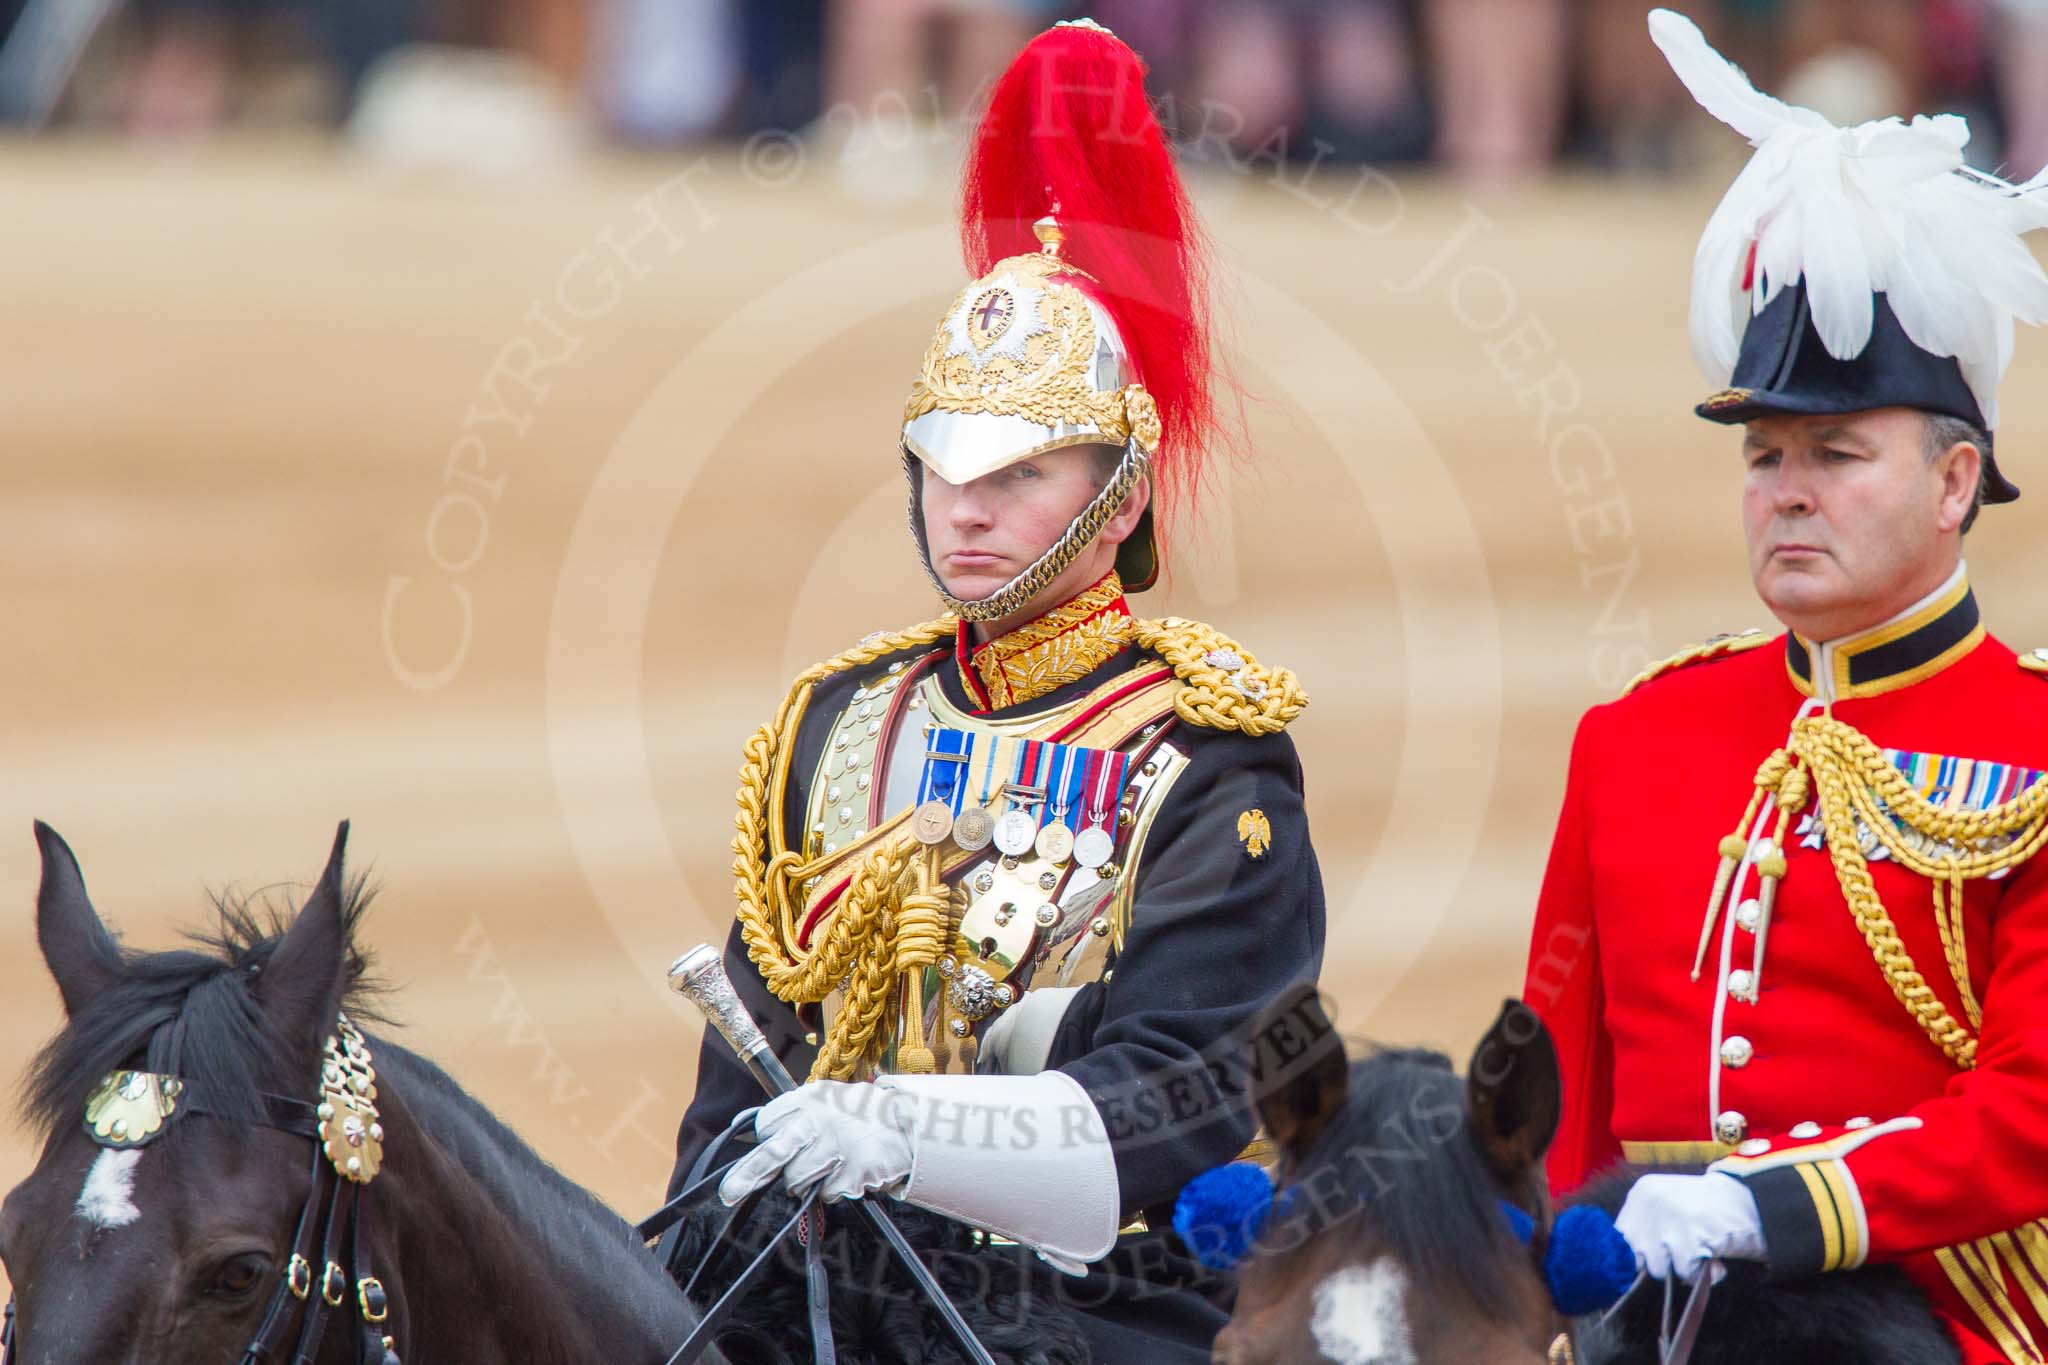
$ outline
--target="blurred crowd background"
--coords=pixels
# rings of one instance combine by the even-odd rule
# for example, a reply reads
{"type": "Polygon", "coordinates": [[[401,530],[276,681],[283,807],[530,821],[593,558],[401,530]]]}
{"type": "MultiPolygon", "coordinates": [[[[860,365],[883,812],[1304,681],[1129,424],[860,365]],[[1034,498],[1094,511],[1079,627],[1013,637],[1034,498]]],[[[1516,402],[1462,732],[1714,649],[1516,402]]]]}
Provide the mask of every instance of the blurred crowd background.
{"type": "MultiPolygon", "coordinates": [[[[1047,0],[112,0],[0,0],[0,112],[29,127],[124,128],[144,138],[191,138],[248,126],[327,128],[383,150],[515,164],[600,141],[661,148],[782,130],[824,139],[884,138],[888,128],[957,125],[1023,40],[1052,20],[1089,12],[1146,54],[1166,121],[1194,156],[1262,157],[1294,164],[1433,164],[1478,179],[1515,179],[1562,163],[1633,174],[1660,174],[1687,160],[1678,129],[1690,103],[1646,42],[1641,0],[1099,0],[1090,7],[1047,0]]],[[[1936,108],[1970,115],[1979,166],[2027,175],[2048,161],[2048,0],[1695,0],[1685,7],[1762,86],[1845,120],[1936,108]]]]}

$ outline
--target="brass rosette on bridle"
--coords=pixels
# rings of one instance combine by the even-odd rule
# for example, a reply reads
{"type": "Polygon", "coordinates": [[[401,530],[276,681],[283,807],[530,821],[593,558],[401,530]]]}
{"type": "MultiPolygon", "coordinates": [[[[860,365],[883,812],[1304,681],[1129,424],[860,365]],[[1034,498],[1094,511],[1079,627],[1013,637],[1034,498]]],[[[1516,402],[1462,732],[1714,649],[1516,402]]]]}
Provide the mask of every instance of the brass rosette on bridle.
{"type": "MultiPolygon", "coordinates": [[[[1006,258],[958,294],[939,324],[905,408],[902,445],[911,498],[910,521],[928,575],[947,608],[967,620],[992,620],[1015,611],[1073,562],[1142,478],[1148,477],[1163,434],[1157,404],[1140,384],[1128,381],[1128,354],[1113,319],[1080,285],[1087,277],[1058,257],[1059,227],[1049,219],[1037,225],[1044,252],[1006,258]],[[1121,446],[1124,456],[1103,489],[1053,546],[1003,588],[983,599],[968,601],[950,595],[931,561],[921,511],[922,478],[926,469],[953,484],[964,484],[1036,455],[1080,445],[1121,446]]],[[[1117,565],[1134,591],[1151,583],[1155,554],[1148,520],[1128,549],[1142,563],[1117,565]]]]}
{"type": "Polygon", "coordinates": [[[143,1146],[159,1134],[177,1111],[183,1084],[177,1077],[146,1072],[125,1070],[110,1073],[101,1080],[88,1099],[85,1114],[86,1130],[96,1144],[119,1150],[143,1146]]]}
{"type": "Polygon", "coordinates": [[[362,1034],[345,1015],[338,1019],[336,1033],[325,1040],[318,1111],[318,1133],[325,1155],[340,1176],[354,1182],[368,1184],[381,1169],[383,1129],[374,1103],[377,1093],[372,1058],[362,1034]]]}
{"type": "MultiPolygon", "coordinates": [[[[369,1183],[381,1169],[383,1130],[375,1103],[377,1088],[371,1055],[361,1031],[343,1014],[323,1046],[320,1096],[316,1106],[317,1134],[327,1158],[339,1175],[356,1183],[369,1183]]],[[[179,1076],[124,1069],[104,1076],[87,1100],[84,1121],[87,1133],[97,1145],[118,1150],[142,1147],[156,1138],[181,1111],[187,1086],[179,1076]]]]}

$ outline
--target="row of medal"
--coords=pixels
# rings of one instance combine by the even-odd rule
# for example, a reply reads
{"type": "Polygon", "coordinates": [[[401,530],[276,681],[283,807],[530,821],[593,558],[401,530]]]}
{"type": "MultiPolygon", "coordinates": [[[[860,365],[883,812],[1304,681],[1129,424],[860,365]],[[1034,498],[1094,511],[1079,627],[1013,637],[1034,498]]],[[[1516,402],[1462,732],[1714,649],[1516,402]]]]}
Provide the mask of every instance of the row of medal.
{"type": "Polygon", "coordinates": [[[1117,811],[1129,758],[1125,753],[937,726],[931,730],[911,828],[921,842],[933,846],[950,839],[964,851],[976,852],[992,843],[1013,859],[1035,849],[1039,857],[1055,864],[1069,859],[1092,870],[1109,862],[1114,852],[1117,811]]]}

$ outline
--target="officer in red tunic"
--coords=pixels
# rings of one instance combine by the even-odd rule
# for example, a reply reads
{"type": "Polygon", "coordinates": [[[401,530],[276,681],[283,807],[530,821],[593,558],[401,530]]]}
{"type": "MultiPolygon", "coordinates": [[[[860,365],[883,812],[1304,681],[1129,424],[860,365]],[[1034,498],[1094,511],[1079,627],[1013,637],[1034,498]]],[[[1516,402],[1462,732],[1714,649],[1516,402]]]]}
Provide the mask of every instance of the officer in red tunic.
{"type": "Polygon", "coordinates": [[[2013,321],[2048,317],[2048,283],[2020,236],[2048,222],[2048,193],[2026,193],[1963,168],[1961,119],[1892,120],[1845,130],[1758,93],[1678,15],[1657,12],[1651,31],[1700,103],[1751,138],[1758,152],[1710,222],[1695,264],[1693,346],[1718,391],[1697,412],[1743,429],[1743,511],[1753,583],[1787,633],[1717,637],[1662,664],[1582,719],[1534,931],[1525,995],[1556,1036],[1567,1104],[1549,1173],[1561,1193],[1615,1160],[1707,1167],[1639,1180],[1617,1222],[1651,1275],[1692,1279],[1714,1259],[1763,1260],[1777,1279],[1897,1262],[1948,1318],[1968,1362],[2040,1362],[2048,1334],[2048,860],[2037,855],[2048,834],[2048,651],[2019,655],[1986,632],[1961,553],[1979,506],[2018,496],[1991,459],[1996,386],[2010,356],[2013,321]]]}

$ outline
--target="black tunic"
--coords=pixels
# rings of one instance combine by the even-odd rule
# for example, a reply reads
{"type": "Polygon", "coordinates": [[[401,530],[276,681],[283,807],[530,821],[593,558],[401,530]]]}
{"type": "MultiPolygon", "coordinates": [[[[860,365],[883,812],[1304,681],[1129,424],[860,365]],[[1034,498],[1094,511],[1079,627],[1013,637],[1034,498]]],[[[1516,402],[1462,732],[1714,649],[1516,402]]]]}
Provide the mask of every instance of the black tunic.
{"type": "MultiPolygon", "coordinates": [[[[1058,1031],[1047,1063],[1079,1080],[1100,1110],[1112,1144],[1124,1216],[1144,1213],[1151,1232],[1125,1235],[1085,1278],[1058,1277],[1099,1361],[1208,1362],[1211,1341],[1228,1317],[1230,1281],[1197,1267],[1170,1228],[1172,1204],[1188,1179],[1237,1155],[1254,1134],[1257,1117],[1219,1056],[1281,989],[1319,974],[1325,935],[1324,894],[1304,811],[1302,773],[1292,740],[1284,733],[1254,737],[1175,721],[1168,739],[1188,755],[1189,765],[1166,794],[1138,858],[1137,879],[1125,940],[1102,979],[1079,988],[1058,1031]],[[1239,816],[1254,808],[1270,823],[1270,847],[1254,858],[1238,832],[1239,816]]],[[[697,1155],[741,1109],[764,1102],[760,1088],[716,1030],[706,1030],[695,1095],[682,1120],[671,1194],[680,1189],[697,1155]]],[[[926,644],[820,682],[798,730],[783,816],[786,847],[802,847],[808,787],[833,723],[857,684],[896,657],[907,665],[932,651],[926,644]]],[[[725,966],[738,992],[793,1075],[804,1078],[816,1056],[794,1007],[774,997],[749,959],[736,923],[725,949],[725,966]]],[[[1049,710],[1087,693],[1153,656],[1129,645],[1090,674],[1023,705],[990,714],[1013,719],[1049,710]]],[[[970,714],[974,707],[950,658],[935,669],[948,700],[970,714]]]]}

